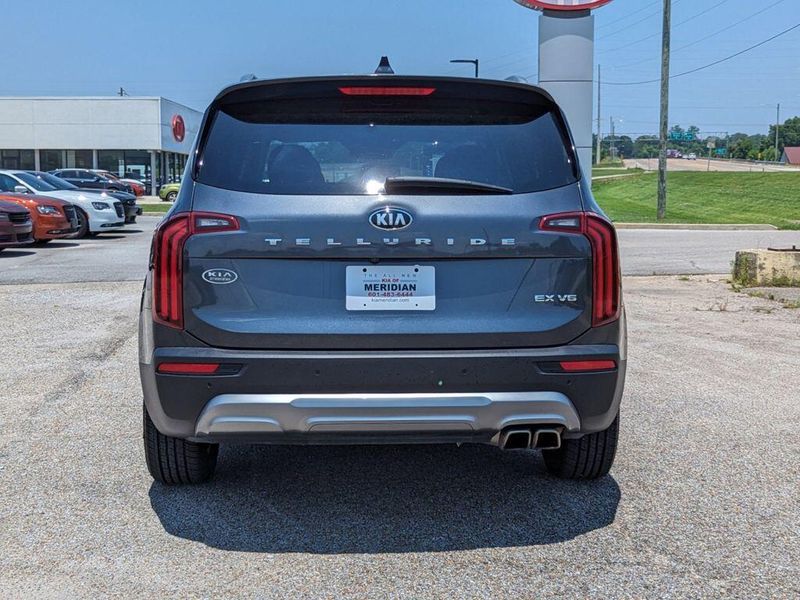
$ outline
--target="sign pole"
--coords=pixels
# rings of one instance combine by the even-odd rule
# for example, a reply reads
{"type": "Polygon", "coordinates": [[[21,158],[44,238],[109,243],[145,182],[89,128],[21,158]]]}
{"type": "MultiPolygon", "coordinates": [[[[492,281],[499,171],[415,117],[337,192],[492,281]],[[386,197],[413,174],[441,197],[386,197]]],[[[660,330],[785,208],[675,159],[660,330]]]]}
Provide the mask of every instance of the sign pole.
{"type": "MultiPolygon", "coordinates": [[[[607,4],[613,0],[514,0],[520,5],[543,12],[539,18],[539,85],[551,94],[561,108],[570,127],[579,164],[586,177],[591,177],[593,143],[592,136],[593,123],[594,59],[594,39],[595,29],[592,11],[607,4]]],[[[598,114],[598,147],[600,142],[600,115],[598,114]]],[[[598,113],[600,96],[598,91],[598,113]]]]}

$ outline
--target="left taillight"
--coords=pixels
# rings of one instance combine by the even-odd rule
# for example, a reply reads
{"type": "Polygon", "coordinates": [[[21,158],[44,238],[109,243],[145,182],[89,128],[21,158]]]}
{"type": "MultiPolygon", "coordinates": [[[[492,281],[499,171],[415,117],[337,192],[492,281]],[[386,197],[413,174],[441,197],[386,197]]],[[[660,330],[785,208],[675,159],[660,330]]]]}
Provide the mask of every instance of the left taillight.
{"type": "Polygon", "coordinates": [[[621,280],[617,239],[614,227],[606,218],[594,213],[575,212],[549,215],[540,219],[540,229],[544,230],[584,235],[590,242],[592,253],[592,326],[597,327],[613,321],[619,318],[621,307],[621,280]]]}
{"type": "Polygon", "coordinates": [[[193,235],[226,231],[234,231],[239,229],[239,222],[234,216],[205,212],[191,212],[176,214],[161,224],[155,232],[152,261],[153,277],[152,281],[153,297],[153,319],[162,324],[179,329],[183,329],[183,252],[186,241],[193,235]]]}

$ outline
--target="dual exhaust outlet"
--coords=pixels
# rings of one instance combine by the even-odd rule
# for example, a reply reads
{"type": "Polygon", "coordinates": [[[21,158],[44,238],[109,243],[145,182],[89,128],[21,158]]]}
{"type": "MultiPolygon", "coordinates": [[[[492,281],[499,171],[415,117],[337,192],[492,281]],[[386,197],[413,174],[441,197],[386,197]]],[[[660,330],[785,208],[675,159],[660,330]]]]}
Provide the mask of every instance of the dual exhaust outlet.
{"type": "Polygon", "coordinates": [[[528,449],[551,450],[559,449],[561,446],[561,428],[513,428],[502,431],[499,441],[499,447],[504,450],[521,450],[528,449]]]}

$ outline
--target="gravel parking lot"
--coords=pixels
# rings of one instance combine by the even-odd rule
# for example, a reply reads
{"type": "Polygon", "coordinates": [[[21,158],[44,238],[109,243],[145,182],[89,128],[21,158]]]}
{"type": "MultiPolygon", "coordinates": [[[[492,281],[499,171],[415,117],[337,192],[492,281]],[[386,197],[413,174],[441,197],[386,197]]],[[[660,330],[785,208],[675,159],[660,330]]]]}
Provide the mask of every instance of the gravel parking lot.
{"type": "Polygon", "coordinates": [[[141,440],[141,404],[136,353],[136,320],[141,284],[128,267],[127,252],[142,252],[144,232],[113,240],[95,271],[83,272],[79,254],[101,256],[103,248],[47,250],[0,260],[0,306],[4,337],[0,350],[0,522],[0,588],[4,597],[176,596],[181,597],[542,597],[559,594],[581,597],[796,597],[800,592],[800,402],[800,310],[732,291],[720,276],[627,277],[625,283],[630,332],[629,376],[622,412],[621,449],[611,477],[589,484],[550,479],[535,453],[504,453],[492,447],[223,447],[216,480],[198,488],[166,488],[152,483],[145,470],[141,440]],[[76,271],[72,283],[54,283],[57,262],[76,271]],[[43,283],[28,283],[26,270],[38,269],[43,283]]]}

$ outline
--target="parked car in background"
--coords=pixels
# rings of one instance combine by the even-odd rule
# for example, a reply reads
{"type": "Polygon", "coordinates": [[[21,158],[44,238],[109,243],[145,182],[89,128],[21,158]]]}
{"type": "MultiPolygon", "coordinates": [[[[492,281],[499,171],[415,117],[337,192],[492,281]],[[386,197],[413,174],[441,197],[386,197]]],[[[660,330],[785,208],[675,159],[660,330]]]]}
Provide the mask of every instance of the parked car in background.
{"type": "Polygon", "coordinates": [[[31,217],[33,225],[32,236],[37,243],[46,243],[53,239],[64,238],[78,231],[78,223],[77,210],[75,206],[65,201],[50,197],[28,194],[0,194],[0,201],[13,203],[27,209],[31,217]]]}
{"type": "Polygon", "coordinates": [[[129,193],[133,193],[131,187],[125,183],[105,176],[88,169],[58,169],[60,170],[50,171],[50,173],[60,178],[65,180],[79,188],[121,191],[129,193]]]}
{"type": "Polygon", "coordinates": [[[691,153],[686,156],[687,161],[688,160],[697,160],[697,156],[695,153],[691,153]]]}
{"type": "Polygon", "coordinates": [[[78,208],[78,230],[74,237],[84,237],[89,235],[116,230],[124,227],[125,215],[125,210],[121,202],[107,196],[102,196],[99,190],[92,192],[87,192],[79,190],[64,190],[58,189],[49,183],[25,171],[9,170],[1,170],[0,175],[0,192],[36,194],[60,199],[73,204],[78,208]]]}
{"type": "Polygon", "coordinates": [[[108,190],[100,190],[80,188],[56,176],[49,173],[38,171],[27,171],[31,174],[60,190],[73,190],[86,191],[95,194],[99,193],[101,197],[108,199],[113,203],[116,199],[122,203],[125,211],[125,224],[135,223],[136,217],[142,214],[142,208],[136,204],[136,195],[127,192],[108,190]]]}
{"type": "Polygon", "coordinates": [[[160,187],[158,195],[162,201],[174,202],[179,192],[181,183],[168,183],[160,187]]]}
{"type": "Polygon", "coordinates": [[[145,184],[140,180],[123,177],[121,177],[109,171],[93,169],[92,172],[96,173],[113,180],[119,181],[130,186],[133,194],[138,197],[144,195],[146,190],[145,184]]]}
{"type": "Polygon", "coordinates": [[[30,214],[26,208],[13,203],[0,201],[0,251],[6,248],[20,246],[33,243],[34,239],[32,235],[33,226],[30,214]]]}

